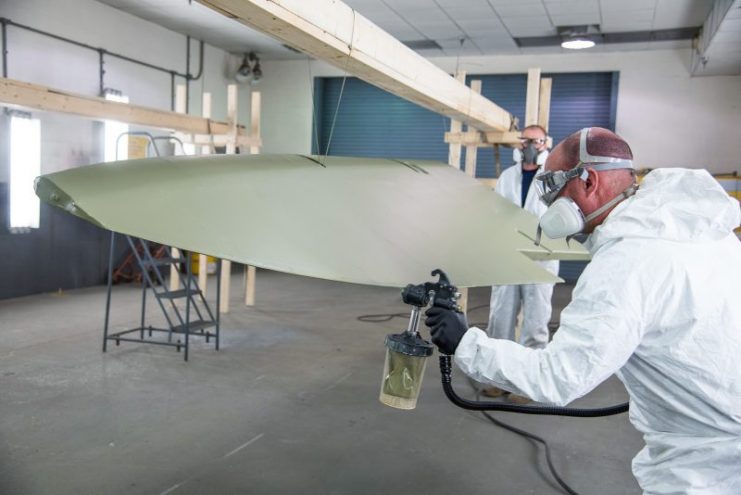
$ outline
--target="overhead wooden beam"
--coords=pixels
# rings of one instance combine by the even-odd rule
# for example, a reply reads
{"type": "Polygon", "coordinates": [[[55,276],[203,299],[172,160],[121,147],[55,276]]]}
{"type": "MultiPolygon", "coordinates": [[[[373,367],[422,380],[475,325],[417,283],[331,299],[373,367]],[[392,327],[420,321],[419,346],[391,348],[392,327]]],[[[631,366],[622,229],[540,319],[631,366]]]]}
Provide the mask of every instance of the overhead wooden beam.
{"type": "MultiPolygon", "coordinates": [[[[199,135],[216,134],[226,134],[234,131],[229,123],[213,121],[209,119],[180,113],[106,100],[102,98],[80,95],[43,86],[0,77],[0,104],[4,104],[45,111],[65,113],[98,120],[115,120],[120,122],[199,135]]],[[[240,134],[246,133],[244,127],[239,126],[240,134]]],[[[251,145],[252,140],[246,144],[251,145]]]]}
{"type": "Polygon", "coordinates": [[[400,42],[354,10],[338,0],[208,0],[197,0],[227,16],[267,34],[314,57],[332,64],[372,84],[436,112],[461,121],[484,131],[510,131],[513,127],[513,118],[511,114],[484,97],[478,94],[400,42]]]}

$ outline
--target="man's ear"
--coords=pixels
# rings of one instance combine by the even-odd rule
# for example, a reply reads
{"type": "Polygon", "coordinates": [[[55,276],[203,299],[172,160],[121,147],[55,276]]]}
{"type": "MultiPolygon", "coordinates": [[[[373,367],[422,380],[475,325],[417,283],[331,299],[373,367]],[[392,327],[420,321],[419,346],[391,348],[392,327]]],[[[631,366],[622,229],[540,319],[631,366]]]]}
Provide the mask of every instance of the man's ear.
{"type": "Polygon", "coordinates": [[[589,197],[596,193],[597,189],[598,190],[600,178],[599,174],[592,168],[586,168],[588,176],[585,182],[584,192],[586,197],[589,197]]]}

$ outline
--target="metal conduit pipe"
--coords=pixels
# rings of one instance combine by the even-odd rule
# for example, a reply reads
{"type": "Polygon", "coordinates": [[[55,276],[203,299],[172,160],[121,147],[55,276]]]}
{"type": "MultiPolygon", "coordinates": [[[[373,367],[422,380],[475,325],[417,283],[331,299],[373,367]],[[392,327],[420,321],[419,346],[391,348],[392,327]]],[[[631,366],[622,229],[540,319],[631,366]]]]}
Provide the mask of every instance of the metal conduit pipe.
{"type": "Polygon", "coordinates": [[[12,26],[74,45],[83,48],[95,51],[99,54],[99,65],[100,91],[103,95],[104,85],[104,58],[106,55],[171,75],[172,80],[171,89],[173,102],[174,100],[174,76],[183,77],[187,82],[200,79],[203,73],[204,57],[204,42],[200,39],[200,68],[197,76],[194,76],[189,73],[189,68],[190,36],[187,37],[188,49],[188,68],[185,73],[181,73],[175,70],[166,68],[117,53],[109,51],[101,47],[96,47],[26,25],[18,23],[4,17],[0,17],[0,25],[2,29],[3,53],[2,59],[3,69],[3,77],[7,78],[7,57],[8,53],[7,44],[7,26],[12,26]]]}
{"type": "Polygon", "coordinates": [[[7,78],[7,56],[8,52],[7,47],[7,19],[3,18],[0,18],[2,33],[1,32],[3,49],[2,56],[2,74],[4,78],[7,78]]]}

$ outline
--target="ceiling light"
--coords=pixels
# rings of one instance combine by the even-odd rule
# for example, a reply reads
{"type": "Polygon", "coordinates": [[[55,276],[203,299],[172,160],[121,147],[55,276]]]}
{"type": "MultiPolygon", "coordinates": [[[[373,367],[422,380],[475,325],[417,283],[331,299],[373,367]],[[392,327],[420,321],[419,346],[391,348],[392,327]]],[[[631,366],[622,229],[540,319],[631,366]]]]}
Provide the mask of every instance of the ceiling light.
{"type": "Polygon", "coordinates": [[[557,31],[558,35],[561,39],[561,47],[566,49],[579,50],[593,47],[600,38],[601,32],[599,25],[579,25],[575,26],[558,26],[557,31]]]}
{"type": "Polygon", "coordinates": [[[577,50],[589,48],[595,46],[595,42],[589,39],[583,38],[574,38],[562,41],[561,46],[563,48],[577,50]]]}

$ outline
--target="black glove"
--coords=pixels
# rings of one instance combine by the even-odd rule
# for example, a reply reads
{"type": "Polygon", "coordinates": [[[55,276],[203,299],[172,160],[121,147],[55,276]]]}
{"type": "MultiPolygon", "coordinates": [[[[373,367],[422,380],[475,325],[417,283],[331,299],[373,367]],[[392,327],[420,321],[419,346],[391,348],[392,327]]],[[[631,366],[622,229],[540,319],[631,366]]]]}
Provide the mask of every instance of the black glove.
{"type": "Polygon", "coordinates": [[[459,312],[439,307],[433,306],[426,311],[426,318],[425,323],[430,329],[432,342],[437,346],[441,353],[450,355],[454,354],[463,336],[468,329],[468,323],[465,315],[459,312]]]}

